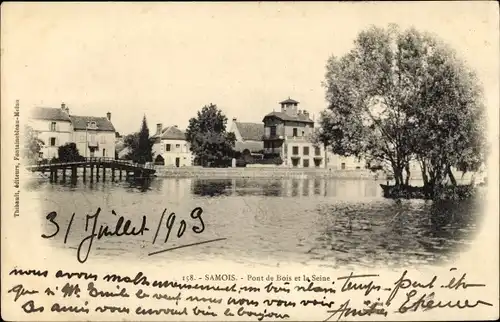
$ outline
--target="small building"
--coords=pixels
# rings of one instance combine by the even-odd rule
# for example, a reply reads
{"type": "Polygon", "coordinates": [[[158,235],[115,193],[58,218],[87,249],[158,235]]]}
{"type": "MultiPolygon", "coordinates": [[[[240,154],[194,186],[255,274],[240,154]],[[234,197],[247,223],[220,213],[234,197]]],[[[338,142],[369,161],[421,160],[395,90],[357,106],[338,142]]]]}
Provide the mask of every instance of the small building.
{"type": "Polygon", "coordinates": [[[241,153],[245,159],[246,158],[252,156],[257,157],[261,156],[263,152],[264,144],[262,139],[264,134],[264,126],[262,123],[238,122],[236,118],[233,118],[233,121],[229,131],[235,134],[236,139],[235,146],[235,150],[241,153]]]}
{"type": "Polygon", "coordinates": [[[366,162],[355,157],[350,156],[348,157],[340,156],[331,152],[330,149],[327,149],[326,157],[327,157],[326,163],[326,167],[333,170],[352,170],[367,169],[366,162]]]}
{"type": "Polygon", "coordinates": [[[322,145],[315,145],[312,141],[312,137],[314,129],[314,121],[310,119],[309,111],[298,109],[299,102],[289,98],[280,102],[281,108],[279,112],[274,111],[268,114],[263,118],[264,128],[264,134],[263,139],[265,156],[269,157],[276,156],[280,156],[283,160],[283,165],[293,167],[324,167],[324,149],[322,145]]]}
{"type": "Polygon", "coordinates": [[[169,126],[163,129],[163,124],[157,124],[156,133],[151,138],[155,140],[152,151],[153,151],[154,164],[177,167],[190,166],[193,164],[193,156],[190,150],[189,144],[186,139],[185,132],[179,129],[177,125],[169,126]]]}
{"type": "Polygon", "coordinates": [[[41,107],[35,107],[29,120],[28,124],[37,136],[43,143],[41,147],[40,154],[40,159],[50,159],[58,157],[58,147],[73,141],[73,132],[71,120],[69,116],[69,110],[63,102],[61,108],[41,107]]]}
{"type": "Polygon", "coordinates": [[[116,132],[111,120],[111,114],[109,111],[106,117],[84,116],[69,115],[73,126],[73,142],[75,142],[80,154],[85,157],[104,157],[115,158],[116,132]]]}

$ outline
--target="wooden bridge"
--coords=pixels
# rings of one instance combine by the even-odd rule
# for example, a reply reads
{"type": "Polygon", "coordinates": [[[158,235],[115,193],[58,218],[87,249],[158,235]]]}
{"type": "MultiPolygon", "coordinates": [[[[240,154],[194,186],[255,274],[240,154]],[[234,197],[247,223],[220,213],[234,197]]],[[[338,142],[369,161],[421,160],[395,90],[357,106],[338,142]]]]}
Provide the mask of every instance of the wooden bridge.
{"type": "Polygon", "coordinates": [[[59,173],[61,170],[62,181],[66,181],[66,174],[67,170],[71,170],[70,174],[72,182],[78,178],[78,170],[82,169],[83,182],[85,182],[88,174],[90,182],[94,182],[94,176],[97,183],[102,176],[102,182],[106,181],[106,175],[109,171],[113,182],[117,176],[121,180],[124,175],[128,180],[129,177],[140,178],[147,178],[153,176],[156,171],[152,165],[146,165],[134,163],[126,160],[115,160],[114,158],[100,157],[90,157],[84,158],[80,161],[64,162],[38,162],[37,164],[26,166],[27,169],[34,172],[50,173],[50,182],[58,182],[59,173]]]}

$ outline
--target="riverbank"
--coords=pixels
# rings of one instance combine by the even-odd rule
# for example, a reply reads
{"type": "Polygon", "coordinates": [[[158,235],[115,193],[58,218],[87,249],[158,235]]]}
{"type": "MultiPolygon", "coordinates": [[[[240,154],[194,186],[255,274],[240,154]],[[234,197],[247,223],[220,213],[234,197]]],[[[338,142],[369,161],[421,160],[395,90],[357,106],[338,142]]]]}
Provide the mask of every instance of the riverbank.
{"type": "Polygon", "coordinates": [[[368,170],[359,169],[353,170],[338,170],[319,168],[296,168],[274,167],[257,167],[235,168],[214,168],[192,167],[180,167],[180,168],[157,166],[155,175],[158,177],[163,177],[167,178],[171,177],[180,178],[305,178],[332,178],[355,179],[375,179],[375,174],[368,170]]]}

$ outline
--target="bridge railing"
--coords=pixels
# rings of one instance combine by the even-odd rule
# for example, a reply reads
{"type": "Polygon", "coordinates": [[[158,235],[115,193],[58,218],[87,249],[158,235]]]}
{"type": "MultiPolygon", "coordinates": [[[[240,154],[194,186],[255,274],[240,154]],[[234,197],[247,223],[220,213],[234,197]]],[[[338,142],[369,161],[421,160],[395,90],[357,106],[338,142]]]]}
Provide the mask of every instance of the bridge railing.
{"type": "Polygon", "coordinates": [[[30,168],[34,168],[46,166],[71,165],[80,165],[84,163],[111,163],[115,164],[128,165],[134,167],[148,169],[154,169],[154,164],[142,164],[136,163],[131,160],[121,160],[115,159],[111,157],[83,157],[78,161],[62,162],[58,160],[57,161],[47,160],[43,161],[39,161],[35,164],[32,164],[26,167],[30,168]]]}

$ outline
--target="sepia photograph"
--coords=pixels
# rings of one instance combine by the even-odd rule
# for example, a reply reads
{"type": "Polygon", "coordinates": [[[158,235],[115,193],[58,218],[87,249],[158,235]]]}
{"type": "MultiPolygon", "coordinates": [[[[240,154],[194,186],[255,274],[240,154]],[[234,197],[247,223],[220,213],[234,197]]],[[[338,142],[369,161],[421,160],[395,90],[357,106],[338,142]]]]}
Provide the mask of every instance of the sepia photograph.
{"type": "Polygon", "coordinates": [[[499,42],[498,7],[495,2],[435,2],[300,2],[164,3],[148,2],[54,3],[4,2],[1,7],[2,219],[2,319],[25,321],[184,320],[237,321],[440,320],[498,319],[499,313],[498,131],[499,91],[499,42]]]}

